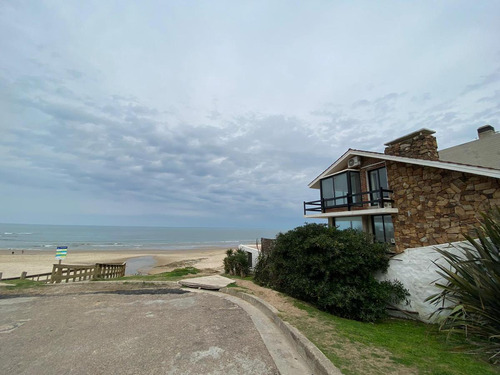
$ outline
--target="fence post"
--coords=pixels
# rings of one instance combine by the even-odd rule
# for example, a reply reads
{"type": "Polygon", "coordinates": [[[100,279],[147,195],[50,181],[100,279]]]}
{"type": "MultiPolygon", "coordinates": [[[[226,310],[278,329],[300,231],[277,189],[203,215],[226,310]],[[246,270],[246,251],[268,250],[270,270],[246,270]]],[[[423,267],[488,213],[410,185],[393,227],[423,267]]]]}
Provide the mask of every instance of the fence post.
{"type": "Polygon", "coordinates": [[[2,272],[0,272],[0,282],[2,279],[2,272]]]}
{"type": "Polygon", "coordinates": [[[52,275],[51,273],[50,281],[51,283],[55,283],[56,277],[56,266],[57,265],[53,264],[52,275]]]}
{"type": "Polygon", "coordinates": [[[94,273],[94,277],[92,278],[97,279],[101,277],[101,265],[98,263],[95,264],[94,273]]]}
{"type": "Polygon", "coordinates": [[[56,266],[56,283],[61,283],[62,281],[62,266],[60,265],[54,265],[55,268],[56,266]]]}
{"type": "Polygon", "coordinates": [[[26,270],[25,272],[24,270],[21,274],[20,279],[23,280],[26,278],[27,274],[26,270]]]}

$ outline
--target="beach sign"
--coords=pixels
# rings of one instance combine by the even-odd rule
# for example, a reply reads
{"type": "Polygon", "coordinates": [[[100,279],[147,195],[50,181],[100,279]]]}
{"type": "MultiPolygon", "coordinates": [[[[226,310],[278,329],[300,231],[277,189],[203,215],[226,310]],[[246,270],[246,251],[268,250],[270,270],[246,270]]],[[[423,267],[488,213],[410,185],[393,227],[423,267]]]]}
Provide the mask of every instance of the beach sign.
{"type": "Polygon", "coordinates": [[[68,247],[66,246],[58,246],[56,250],[56,259],[60,259],[58,260],[64,259],[67,255],[67,251],[68,247]]]}

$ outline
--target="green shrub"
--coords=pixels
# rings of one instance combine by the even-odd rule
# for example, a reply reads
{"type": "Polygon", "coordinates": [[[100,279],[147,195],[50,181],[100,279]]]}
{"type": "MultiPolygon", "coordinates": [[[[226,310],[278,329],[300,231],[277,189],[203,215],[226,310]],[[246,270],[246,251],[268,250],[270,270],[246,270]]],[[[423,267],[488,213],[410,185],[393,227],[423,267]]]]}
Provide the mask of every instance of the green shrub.
{"type": "Polygon", "coordinates": [[[226,274],[234,275],[238,276],[245,277],[249,274],[250,270],[248,256],[246,252],[240,249],[235,251],[232,249],[228,249],[226,252],[227,257],[223,259],[224,265],[224,269],[226,274]]]}
{"type": "Polygon", "coordinates": [[[374,321],[385,316],[385,309],[388,302],[396,303],[404,299],[408,294],[400,282],[378,282],[373,276],[375,272],[388,270],[387,244],[375,243],[364,233],[353,230],[342,231],[319,224],[308,224],[278,235],[272,252],[261,256],[255,270],[255,279],[259,284],[271,287],[292,296],[311,303],[323,310],[347,318],[365,321],[374,321]]]}
{"type": "Polygon", "coordinates": [[[489,354],[492,362],[500,363],[500,208],[496,207],[490,214],[483,214],[481,227],[476,230],[478,241],[467,235],[464,235],[470,244],[461,248],[462,254],[458,255],[440,249],[436,249],[446,259],[447,265],[436,264],[439,269],[438,274],[445,279],[445,283],[438,282],[434,284],[443,291],[428,298],[432,302],[441,306],[433,314],[446,313],[440,324],[441,329],[450,332],[458,330],[463,331],[466,335],[482,339],[474,341],[482,352],[489,354]]]}

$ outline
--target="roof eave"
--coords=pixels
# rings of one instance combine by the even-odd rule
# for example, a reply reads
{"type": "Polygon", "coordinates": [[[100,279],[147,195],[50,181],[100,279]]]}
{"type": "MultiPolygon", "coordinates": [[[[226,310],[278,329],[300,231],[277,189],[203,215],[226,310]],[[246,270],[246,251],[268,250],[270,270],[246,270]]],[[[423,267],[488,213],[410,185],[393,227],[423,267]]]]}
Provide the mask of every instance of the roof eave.
{"type": "Polygon", "coordinates": [[[319,189],[319,181],[323,178],[333,173],[336,167],[346,159],[353,156],[361,156],[375,158],[386,161],[392,161],[430,167],[437,168],[491,177],[500,179],[500,169],[489,168],[451,162],[443,161],[436,161],[389,155],[375,152],[349,149],[331,165],[326,169],[309,184],[308,187],[319,189]]]}

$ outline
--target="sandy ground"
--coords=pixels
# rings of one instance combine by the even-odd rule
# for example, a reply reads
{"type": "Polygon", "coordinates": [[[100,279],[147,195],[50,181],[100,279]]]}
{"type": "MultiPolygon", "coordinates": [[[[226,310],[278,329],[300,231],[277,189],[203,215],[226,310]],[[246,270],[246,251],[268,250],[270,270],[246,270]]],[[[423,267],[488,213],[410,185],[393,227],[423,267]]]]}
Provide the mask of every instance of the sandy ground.
{"type": "MultiPolygon", "coordinates": [[[[125,262],[129,259],[134,258],[148,256],[154,257],[156,263],[152,269],[148,271],[149,275],[172,270],[172,269],[191,266],[201,269],[213,269],[218,271],[222,271],[226,248],[198,248],[200,249],[182,250],[151,250],[143,251],[131,250],[109,251],[73,251],[69,250],[67,257],[61,262],[64,264],[85,264],[125,262]]],[[[3,278],[14,277],[20,276],[22,272],[26,271],[28,275],[51,272],[53,264],[58,262],[55,258],[55,252],[16,250],[13,255],[11,250],[0,250],[0,270],[3,278]]]]}

